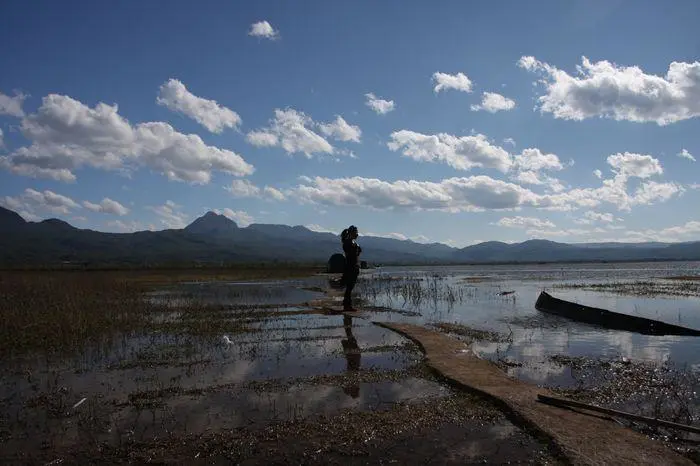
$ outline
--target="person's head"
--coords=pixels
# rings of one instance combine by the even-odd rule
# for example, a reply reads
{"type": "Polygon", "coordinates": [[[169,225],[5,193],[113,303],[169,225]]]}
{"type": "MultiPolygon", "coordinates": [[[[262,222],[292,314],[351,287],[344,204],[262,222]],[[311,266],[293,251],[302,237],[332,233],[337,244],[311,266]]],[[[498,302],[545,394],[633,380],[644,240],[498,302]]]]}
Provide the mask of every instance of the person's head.
{"type": "Polygon", "coordinates": [[[343,241],[355,239],[358,237],[358,232],[357,228],[353,225],[351,225],[351,226],[345,229],[341,232],[341,240],[343,241]]]}

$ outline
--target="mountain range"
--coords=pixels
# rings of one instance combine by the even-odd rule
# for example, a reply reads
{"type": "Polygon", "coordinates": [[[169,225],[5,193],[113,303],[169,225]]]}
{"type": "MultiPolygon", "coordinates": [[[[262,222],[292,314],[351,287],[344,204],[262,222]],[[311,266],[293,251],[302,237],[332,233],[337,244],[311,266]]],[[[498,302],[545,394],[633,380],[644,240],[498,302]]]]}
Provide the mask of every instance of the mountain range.
{"type": "MultiPolygon", "coordinates": [[[[182,229],[125,233],[109,233],[77,228],[61,220],[49,219],[38,222],[27,222],[16,212],[0,207],[0,265],[5,267],[54,265],[68,262],[80,264],[146,266],[201,263],[220,264],[264,262],[325,263],[333,253],[343,253],[338,234],[311,231],[307,227],[270,224],[253,224],[242,228],[225,216],[210,211],[182,229]]],[[[439,243],[426,244],[405,240],[368,236],[361,236],[363,258],[371,264],[430,264],[597,261],[670,260],[700,260],[700,242],[676,243],[608,243],[570,244],[541,240],[529,240],[521,243],[485,242],[459,249],[439,243]]]]}

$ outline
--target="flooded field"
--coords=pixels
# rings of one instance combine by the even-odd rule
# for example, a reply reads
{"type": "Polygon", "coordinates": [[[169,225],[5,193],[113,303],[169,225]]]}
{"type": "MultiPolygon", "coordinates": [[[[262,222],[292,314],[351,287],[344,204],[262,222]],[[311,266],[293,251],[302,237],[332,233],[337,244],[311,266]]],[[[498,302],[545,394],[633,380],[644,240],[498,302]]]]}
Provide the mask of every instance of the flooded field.
{"type": "MultiPolygon", "coordinates": [[[[155,284],[104,275],[57,274],[1,276],[0,310],[4,323],[1,345],[0,414],[0,461],[4,464],[68,464],[95,461],[105,462],[227,463],[266,464],[285,461],[325,464],[350,460],[380,462],[387,460],[451,463],[482,461],[524,463],[557,461],[546,445],[510,422],[493,406],[442,383],[427,369],[417,346],[395,333],[372,324],[369,320],[325,313],[319,305],[328,277],[254,281],[226,280],[189,280],[155,284]]],[[[414,317],[420,313],[376,307],[371,313],[385,319],[414,317]]]]}
{"type": "Polygon", "coordinates": [[[475,353],[496,363],[511,376],[536,384],[560,390],[562,394],[605,406],[639,414],[673,420],[687,424],[700,425],[700,337],[649,336],[631,332],[606,329],[539,312],[534,305],[542,290],[562,299],[631,315],[641,316],[700,330],[700,263],[637,263],[632,264],[600,264],[387,268],[376,270],[364,277],[359,292],[371,305],[391,307],[407,311],[420,309],[420,315],[393,314],[388,318],[427,325],[468,342],[475,353]]]}

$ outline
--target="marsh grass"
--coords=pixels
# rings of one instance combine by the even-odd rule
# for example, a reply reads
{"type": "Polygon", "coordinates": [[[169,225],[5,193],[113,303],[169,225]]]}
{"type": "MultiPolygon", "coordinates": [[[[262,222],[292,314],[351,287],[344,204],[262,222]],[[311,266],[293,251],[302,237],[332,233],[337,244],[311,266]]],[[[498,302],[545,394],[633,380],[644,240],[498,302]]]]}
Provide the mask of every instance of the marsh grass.
{"type": "Polygon", "coordinates": [[[565,283],[553,285],[553,288],[568,289],[579,289],[591,291],[607,292],[617,294],[647,297],[662,296],[672,296],[695,297],[700,296],[700,281],[695,281],[682,278],[676,278],[672,281],[668,280],[642,281],[644,280],[619,282],[597,283],[565,283]]]}
{"type": "Polygon", "coordinates": [[[382,302],[390,307],[397,306],[403,308],[409,307],[414,309],[425,307],[436,309],[442,307],[450,308],[456,304],[471,296],[475,293],[477,288],[454,283],[445,276],[429,274],[415,276],[399,277],[387,277],[375,276],[358,282],[357,293],[360,298],[373,303],[382,302]]]}
{"type": "Polygon", "coordinates": [[[19,353],[48,353],[80,350],[86,343],[95,343],[114,333],[133,331],[144,327],[150,308],[141,298],[142,286],[102,274],[20,273],[0,273],[0,354],[4,357],[19,353]]]}

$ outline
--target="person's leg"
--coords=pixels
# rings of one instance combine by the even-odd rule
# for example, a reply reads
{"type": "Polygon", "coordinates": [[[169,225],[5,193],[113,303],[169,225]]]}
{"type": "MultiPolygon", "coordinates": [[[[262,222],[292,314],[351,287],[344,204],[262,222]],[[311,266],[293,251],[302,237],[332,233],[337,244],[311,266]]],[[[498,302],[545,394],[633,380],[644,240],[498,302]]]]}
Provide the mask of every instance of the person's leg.
{"type": "Polygon", "coordinates": [[[345,293],[343,303],[344,309],[352,309],[352,300],[351,295],[359,274],[359,271],[352,270],[347,272],[347,277],[345,293]]]}

